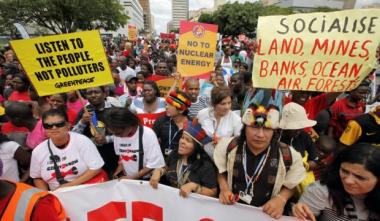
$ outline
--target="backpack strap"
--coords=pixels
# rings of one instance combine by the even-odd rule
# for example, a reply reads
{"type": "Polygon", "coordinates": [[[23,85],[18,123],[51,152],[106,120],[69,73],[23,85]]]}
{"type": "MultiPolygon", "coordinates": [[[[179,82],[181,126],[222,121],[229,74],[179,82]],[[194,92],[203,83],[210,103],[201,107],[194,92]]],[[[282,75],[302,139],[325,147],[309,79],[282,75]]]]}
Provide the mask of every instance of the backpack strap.
{"type": "Polygon", "coordinates": [[[234,137],[230,142],[227,147],[227,155],[235,148],[238,146],[238,138],[240,137],[234,137]]]}
{"type": "Polygon", "coordinates": [[[291,153],[290,146],[284,143],[280,142],[279,143],[280,150],[282,154],[282,156],[286,170],[286,172],[288,172],[292,164],[292,157],[291,153]]]}
{"type": "Polygon", "coordinates": [[[142,168],[143,169],[144,154],[143,145],[143,125],[139,125],[139,172],[142,168]]]}

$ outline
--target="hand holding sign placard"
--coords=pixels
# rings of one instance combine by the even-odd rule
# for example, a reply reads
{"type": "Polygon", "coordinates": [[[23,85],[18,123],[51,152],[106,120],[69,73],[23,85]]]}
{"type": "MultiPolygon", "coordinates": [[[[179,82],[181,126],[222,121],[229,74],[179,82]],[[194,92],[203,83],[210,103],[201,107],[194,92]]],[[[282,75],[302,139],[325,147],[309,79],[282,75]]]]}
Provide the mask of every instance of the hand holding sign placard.
{"type": "Polygon", "coordinates": [[[68,34],[66,34],[22,40],[11,41],[11,45],[36,90],[40,96],[48,95],[65,92],[73,90],[109,84],[113,84],[113,81],[106,56],[104,50],[98,31],[87,31],[68,34]]]}
{"type": "Polygon", "coordinates": [[[334,92],[349,91],[355,88],[375,67],[376,63],[375,54],[380,38],[380,9],[364,9],[362,10],[352,10],[328,13],[299,14],[287,16],[276,16],[260,17],[258,24],[258,43],[254,61],[253,81],[254,87],[296,90],[334,92]]]}

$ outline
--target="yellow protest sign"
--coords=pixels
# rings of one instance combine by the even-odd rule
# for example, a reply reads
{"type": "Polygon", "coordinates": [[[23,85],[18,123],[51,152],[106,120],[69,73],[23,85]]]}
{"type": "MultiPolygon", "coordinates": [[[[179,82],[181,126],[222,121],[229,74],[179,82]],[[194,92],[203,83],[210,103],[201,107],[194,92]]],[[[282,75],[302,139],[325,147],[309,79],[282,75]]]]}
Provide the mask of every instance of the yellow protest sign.
{"type": "Polygon", "coordinates": [[[257,30],[257,50],[254,57],[253,80],[254,87],[312,91],[339,92],[353,90],[376,66],[375,52],[380,40],[380,9],[362,9],[325,13],[298,14],[286,16],[271,16],[259,18],[257,30]]]}
{"type": "MultiPolygon", "coordinates": [[[[153,75],[146,79],[156,82],[157,85],[159,89],[160,93],[162,97],[166,97],[169,91],[173,84],[174,84],[175,80],[173,77],[167,76],[153,75]]],[[[182,85],[182,79],[180,79],[178,83],[179,86],[182,85]]]]}
{"type": "Polygon", "coordinates": [[[136,26],[132,25],[128,25],[128,40],[133,40],[131,41],[137,40],[137,30],[136,26]]]}
{"type": "Polygon", "coordinates": [[[99,33],[98,31],[86,31],[74,33],[50,36],[21,40],[15,40],[10,42],[12,47],[38,94],[42,96],[65,92],[80,89],[104,85],[113,83],[113,81],[108,63],[99,33]]]}
{"type": "Polygon", "coordinates": [[[180,34],[178,51],[177,60],[177,71],[184,77],[190,77],[209,74],[213,71],[214,65],[214,57],[216,49],[217,30],[218,26],[209,24],[200,23],[184,21],[180,21],[180,34]]]}

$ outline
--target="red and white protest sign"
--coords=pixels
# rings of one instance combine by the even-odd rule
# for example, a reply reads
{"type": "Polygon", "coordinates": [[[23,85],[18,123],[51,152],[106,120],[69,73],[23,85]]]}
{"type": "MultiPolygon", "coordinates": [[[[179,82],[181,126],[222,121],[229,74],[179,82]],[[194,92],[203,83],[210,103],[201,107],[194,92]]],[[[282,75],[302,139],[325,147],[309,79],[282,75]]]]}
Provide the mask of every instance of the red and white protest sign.
{"type": "MultiPolygon", "coordinates": [[[[148,182],[131,180],[113,181],[99,184],[65,188],[58,190],[54,193],[60,200],[64,207],[71,221],[112,221],[116,220],[137,221],[151,220],[160,221],[225,221],[244,221],[251,220],[270,221],[274,220],[264,213],[258,208],[239,204],[233,205],[222,205],[217,199],[203,196],[193,193],[186,199],[179,196],[179,190],[168,186],[160,185],[157,190],[150,187],[148,182]]],[[[297,221],[292,217],[282,217],[279,221],[297,221]]]]}

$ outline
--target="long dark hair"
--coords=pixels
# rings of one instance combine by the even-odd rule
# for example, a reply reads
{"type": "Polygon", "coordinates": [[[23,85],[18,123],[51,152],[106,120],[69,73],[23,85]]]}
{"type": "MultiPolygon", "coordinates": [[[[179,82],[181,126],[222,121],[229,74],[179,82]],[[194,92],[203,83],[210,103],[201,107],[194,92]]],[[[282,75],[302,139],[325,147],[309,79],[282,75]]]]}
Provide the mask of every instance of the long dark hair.
{"type": "MultiPolygon", "coordinates": [[[[203,163],[206,161],[212,162],[211,159],[205,151],[201,145],[192,139],[193,144],[194,146],[194,150],[192,154],[188,157],[188,164],[192,166],[189,167],[189,171],[195,171],[202,167],[203,163]]],[[[178,151],[172,151],[172,153],[168,156],[167,161],[167,165],[171,165],[173,162],[177,162],[180,158],[181,160],[181,155],[178,154],[178,151]]]]}
{"type": "Polygon", "coordinates": [[[376,176],[378,180],[376,185],[372,191],[366,194],[365,201],[365,207],[369,210],[371,214],[380,215],[379,211],[380,199],[380,149],[377,148],[369,144],[362,143],[360,144],[355,144],[350,147],[344,149],[340,152],[332,163],[332,164],[328,166],[324,172],[322,173],[320,182],[328,187],[330,197],[335,205],[338,215],[342,215],[346,204],[346,198],[351,196],[345,191],[339,173],[341,164],[344,162],[354,164],[358,164],[363,165],[364,168],[376,176]]]}

